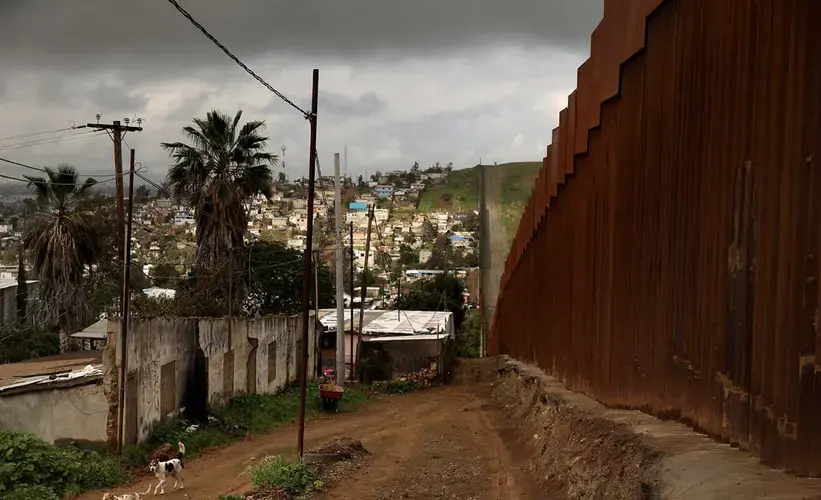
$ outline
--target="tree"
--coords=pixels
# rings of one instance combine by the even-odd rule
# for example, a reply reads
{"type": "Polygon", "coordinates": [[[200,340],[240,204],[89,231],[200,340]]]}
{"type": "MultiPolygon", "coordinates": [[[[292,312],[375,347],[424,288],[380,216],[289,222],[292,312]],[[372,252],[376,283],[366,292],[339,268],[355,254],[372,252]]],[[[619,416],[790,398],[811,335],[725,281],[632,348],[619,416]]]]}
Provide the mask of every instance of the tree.
{"type": "Polygon", "coordinates": [[[279,172],[278,175],[278,180],[280,184],[285,184],[286,182],[286,174],[283,172],[279,172]]]}
{"type": "Polygon", "coordinates": [[[450,275],[444,274],[430,280],[420,280],[410,285],[407,293],[398,298],[394,307],[403,310],[446,311],[452,312],[454,316],[454,327],[458,330],[462,324],[465,313],[462,296],[463,286],[461,281],[450,275]]]}
{"type": "MultiPolygon", "coordinates": [[[[248,217],[244,204],[251,197],[261,193],[270,197],[273,187],[271,166],[276,165],[278,160],[275,155],[265,151],[268,138],[260,134],[265,128],[265,121],[250,121],[239,127],[242,111],[238,111],[233,118],[212,109],[204,118],[195,118],[192,125],[183,128],[182,133],[191,141],[191,145],[180,142],[160,144],[169,153],[174,162],[167,175],[167,180],[174,195],[186,200],[187,204],[196,209],[196,266],[201,269],[223,269],[228,260],[233,261],[226,267],[235,271],[245,269],[244,236],[247,227],[248,217]]],[[[235,301],[240,302],[245,291],[236,286],[235,301]]],[[[240,285],[241,281],[235,280],[235,285],[240,285]]]]}
{"type": "MultiPolygon", "coordinates": [[[[248,245],[249,265],[249,275],[248,294],[244,308],[250,315],[284,314],[298,314],[301,309],[301,295],[304,269],[303,264],[304,253],[287,247],[281,243],[255,242],[248,245]]],[[[318,271],[320,308],[332,307],[334,303],[334,285],[333,277],[328,267],[321,262],[318,271]]],[[[314,307],[315,295],[312,290],[310,294],[310,308],[314,307]]],[[[314,280],[312,275],[312,289],[314,280]]]]}
{"type": "Polygon", "coordinates": [[[425,220],[422,224],[422,239],[425,241],[434,241],[438,234],[436,227],[428,220],[425,220]]]}
{"type": "Polygon", "coordinates": [[[367,184],[364,179],[362,175],[359,175],[357,181],[357,186],[361,188],[367,187],[367,184]]]}
{"type": "Polygon", "coordinates": [[[89,215],[81,210],[79,206],[84,198],[88,198],[96,181],[91,178],[80,184],[75,167],[61,164],[57,169],[45,168],[47,178],[27,176],[28,186],[34,190],[38,204],[42,210],[33,217],[33,225],[26,235],[24,242],[25,247],[32,257],[33,268],[40,281],[39,289],[44,319],[59,327],[60,352],[66,352],[69,348],[69,329],[72,323],[71,315],[78,306],[82,305],[82,294],[78,293],[84,277],[84,272],[96,262],[101,252],[96,231],[89,221],[89,215]]]}
{"type": "Polygon", "coordinates": [[[419,265],[419,253],[412,249],[409,245],[405,244],[401,244],[399,248],[399,263],[402,267],[407,268],[412,268],[419,265]]]}
{"type": "Polygon", "coordinates": [[[150,193],[148,189],[145,185],[141,185],[137,187],[134,197],[134,201],[137,203],[145,203],[149,199],[150,193]]]}
{"type": "Polygon", "coordinates": [[[418,162],[414,162],[413,166],[411,167],[410,172],[414,177],[414,178],[418,178],[420,175],[420,166],[418,162]]]}
{"type": "Polygon", "coordinates": [[[160,263],[151,269],[150,276],[153,282],[154,286],[162,288],[176,288],[180,273],[179,273],[174,265],[166,263],[160,263]]]}

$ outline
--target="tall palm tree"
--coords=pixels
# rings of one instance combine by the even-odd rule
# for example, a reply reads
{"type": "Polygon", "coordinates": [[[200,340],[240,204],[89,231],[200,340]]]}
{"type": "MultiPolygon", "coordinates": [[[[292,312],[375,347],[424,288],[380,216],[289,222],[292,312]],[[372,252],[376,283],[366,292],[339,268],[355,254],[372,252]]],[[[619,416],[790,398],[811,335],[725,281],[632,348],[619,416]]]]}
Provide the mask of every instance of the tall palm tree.
{"type": "Polygon", "coordinates": [[[28,181],[28,187],[33,188],[39,211],[31,216],[31,222],[24,240],[24,246],[31,256],[34,271],[39,279],[40,309],[44,320],[59,327],[61,352],[67,352],[69,345],[69,328],[72,324],[72,314],[81,303],[82,295],[79,291],[86,270],[95,263],[100,253],[100,245],[88,213],[84,212],[81,202],[91,194],[91,189],[97,182],[91,178],[80,184],[76,168],[68,165],[60,165],[57,169],[45,168],[46,177],[25,176],[28,181]]]}
{"type": "Polygon", "coordinates": [[[236,272],[245,268],[244,237],[248,220],[245,203],[253,196],[261,193],[270,196],[273,186],[273,175],[270,167],[277,164],[277,156],[266,151],[268,138],[261,134],[265,129],[265,121],[250,121],[240,126],[242,111],[238,111],[233,118],[212,109],[204,118],[194,118],[193,124],[183,128],[182,133],[192,144],[178,142],[161,144],[175,162],[167,174],[167,183],[175,197],[183,199],[195,210],[196,234],[196,263],[199,270],[224,269],[230,256],[233,260],[230,267],[236,272]]]}

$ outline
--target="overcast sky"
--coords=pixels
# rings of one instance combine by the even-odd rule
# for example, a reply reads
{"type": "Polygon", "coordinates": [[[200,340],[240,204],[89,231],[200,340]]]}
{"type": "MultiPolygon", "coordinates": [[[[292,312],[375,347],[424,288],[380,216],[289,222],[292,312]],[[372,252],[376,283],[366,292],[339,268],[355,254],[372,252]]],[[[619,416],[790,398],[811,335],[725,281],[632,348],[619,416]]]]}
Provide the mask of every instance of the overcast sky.
{"type": "MultiPolygon", "coordinates": [[[[462,168],[476,164],[481,156],[485,163],[541,159],[560,110],[575,86],[576,68],[587,58],[590,34],[601,18],[603,0],[179,0],[182,6],[257,73],[299,105],[308,108],[312,68],[320,68],[319,151],[323,174],[333,174],[332,155],[348,146],[348,168],[353,174],[409,168],[415,160],[426,166],[438,161],[462,168]]],[[[242,108],[247,119],[265,119],[271,148],[279,154],[283,144],[289,177],[307,174],[308,122],[237,66],[164,0],[0,0],[0,156],[33,165],[75,164],[83,173],[111,172],[112,145],[108,137],[74,132],[6,138],[95,121],[95,113],[102,113],[102,122],[141,116],[145,130],[126,137],[153,178],[162,179],[170,162],[158,143],[180,140],[179,129],[211,108],[233,113],[242,108]]],[[[0,162],[0,172],[17,176],[27,172],[0,162]]]]}

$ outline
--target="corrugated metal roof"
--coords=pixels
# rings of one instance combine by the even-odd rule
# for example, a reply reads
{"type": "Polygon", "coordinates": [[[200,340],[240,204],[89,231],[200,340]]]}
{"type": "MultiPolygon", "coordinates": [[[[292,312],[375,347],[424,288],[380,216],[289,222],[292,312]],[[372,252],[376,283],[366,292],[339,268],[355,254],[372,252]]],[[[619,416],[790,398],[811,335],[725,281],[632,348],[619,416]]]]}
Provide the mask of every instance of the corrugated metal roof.
{"type": "Polygon", "coordinates": [[[103,376],[102,365],[88,365],[81,369],[69,372],[47,375],[41,375],[25,378],[17,382],[0,387],[0,394],[7,391],[35,386],[41,386],[79,380],[85,378],[92,380],[103,376]]]}
{"type": "MultiPolygon", "coordinates": [[[[374,335],[405,334],[412,334],[424,331],[448,331],[448,324],[453,316],[451,312],[426,311],[370,310],[364,312],[363,323],[363,333],[374,335]]],[[[320,323],[326,328],[335,331],[337,315],[335,309],[325,309],[319,311],[320,323]]],[[[350,330],[350,310],[346,309],[344,314],[346,330],[350,330]]],[[[358,330],[359,322],[359,311],[354,309],[354,324],[358,330]]]]}

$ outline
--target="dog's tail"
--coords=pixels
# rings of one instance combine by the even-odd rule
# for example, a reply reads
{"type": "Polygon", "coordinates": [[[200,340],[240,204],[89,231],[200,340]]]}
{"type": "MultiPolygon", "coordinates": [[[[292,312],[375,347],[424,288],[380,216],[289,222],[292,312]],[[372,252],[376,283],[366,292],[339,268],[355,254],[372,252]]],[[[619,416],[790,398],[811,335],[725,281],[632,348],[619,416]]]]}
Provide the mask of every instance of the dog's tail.
{"type": "Polygon", "coordinates": [[[185,451],[185,446],[182,442],[178,442],[178,459],[182,468],[184,468],[183,462],[185,451]]]}

